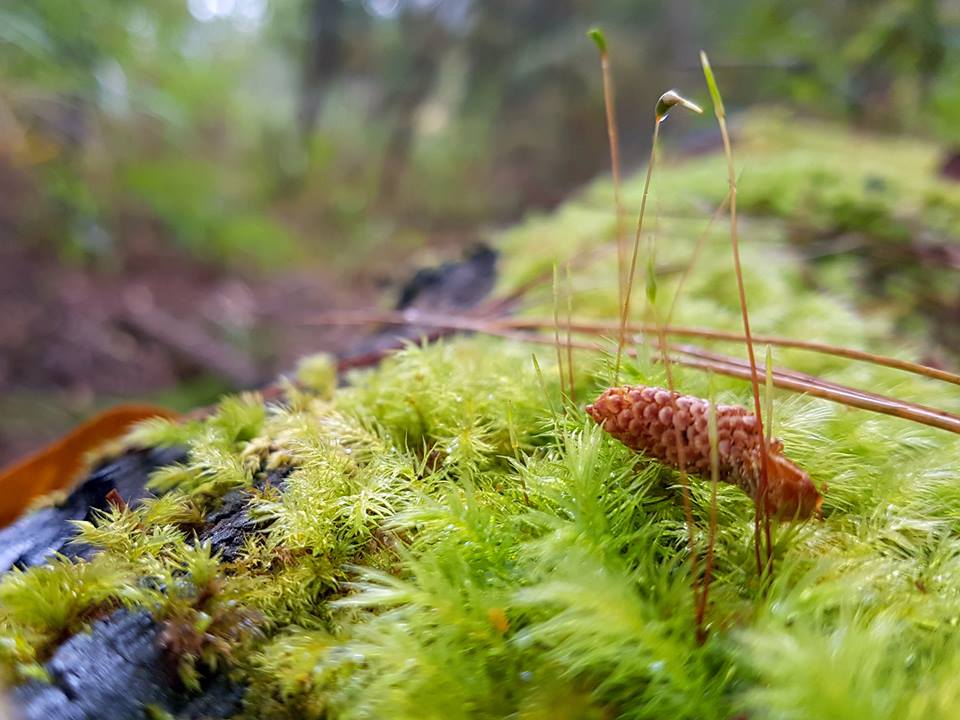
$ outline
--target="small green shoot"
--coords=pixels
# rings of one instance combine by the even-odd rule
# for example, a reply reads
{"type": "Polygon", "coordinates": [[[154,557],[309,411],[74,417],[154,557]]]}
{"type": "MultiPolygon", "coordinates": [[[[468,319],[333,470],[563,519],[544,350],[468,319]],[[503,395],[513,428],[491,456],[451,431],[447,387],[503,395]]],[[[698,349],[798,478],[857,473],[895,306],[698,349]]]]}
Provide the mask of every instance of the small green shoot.
{"type": "Polygon", "coordinates": [[[761,447],[761,462],[760,485],[755,513],[755,551],[758,573],[762,573],[764,566],[761,560],[761,521],[766,544],[767,566],[772,573],[773,551],[770,524],[770,520],[765,511],[769,463],[763,424],[757,366],[751,334],[740,256],[737,220],[737,185],[732,151],[722,99],[706,53],[702,50],[700,54],[701,63],[722,137],[728,172],[730,220],[730,239],[746,346],[748,354],[757,427],[757,432],[761,447]]]}
{"type": "Polygon", "coordinates": [[[602,57],[606,56],[608,51],[607,48],[607,42],[603,31],[598,27],[593,27],[587,31],[587,35],[595,44],[602,57]]]}
{"type": "Polygon", "coordinates": [[[626,252],[625,243],[625,215],[621,195],[621,168],[615,104],[615,94],[610,67],[606,38],[600,28],[593,28],[586,33],[595,43],[600,53],[606,124],[610,153],[616,223],[615,227],[617,254],[618,305],[622,305],[624,296],[626,252]]]}

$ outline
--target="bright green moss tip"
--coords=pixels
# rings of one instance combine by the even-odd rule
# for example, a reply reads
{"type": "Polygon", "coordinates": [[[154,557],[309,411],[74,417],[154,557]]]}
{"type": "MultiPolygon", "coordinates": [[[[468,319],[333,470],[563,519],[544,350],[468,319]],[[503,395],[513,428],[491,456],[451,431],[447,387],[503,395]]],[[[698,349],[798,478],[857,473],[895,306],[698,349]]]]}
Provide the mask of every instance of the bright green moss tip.
{"type": "Polygon", "coordinates": [[[607,53],[607,42],[603,32],[599,27],[595,27],[588,30],[587,35],[595,44],[600,53],[605,56],[607,53]]]}

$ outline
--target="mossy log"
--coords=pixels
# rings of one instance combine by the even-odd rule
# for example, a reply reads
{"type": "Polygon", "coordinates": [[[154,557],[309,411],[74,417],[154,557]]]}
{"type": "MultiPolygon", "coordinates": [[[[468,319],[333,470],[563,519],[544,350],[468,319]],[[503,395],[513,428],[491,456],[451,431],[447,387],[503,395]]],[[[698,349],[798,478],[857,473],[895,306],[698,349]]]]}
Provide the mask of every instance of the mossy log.
{"type": "MultiPolygon", "coordinates": [[[[223,671],[204,673],[197,688],[186,689],[177,672],[178,657],[166,645],[163,626],[145,610],[105,609],[86,631],[62,638],[43,665],[48,678],[28,680],[12,688],[10,700],[24,720],[92,720],[109,716],[112,720],[143,719],[145,709],[155,717],[172,716],[185,719],[235,716],[241,709],[245,687],[223,671]]],[[[0,575],[41,565],[56,555],[69,559],[87,559],[96,552],[90,545],[75,542],[78,521],[91,521],[110,508],[111,498],[118,497],[133,508],[155,494],[146,487],[153,471],[174,466],[186,459],[184,448],[134,448],[98,466],[61,501],[27,514],[0,531],[0,575]]],[[[400,291],[397,308],[424,307],[461,311],[481,301],[493,287],[496,253],[482,246],[471,252],[466,260],[419,271],[400,291]]],[[[248,504],[252,494],[270,487],[282,492],[285,469],[279,469],[258,480],[251,488],[228,491],[192,530],[196,544],[208,544],[212,552],[225,563],[235,562],[249,536],[264,530],[265,522],[249,517],[248,504]]],[[[360,338],[346,358],[365,363],[405,339],[415,339],[420,328],[386,328],[360,338]]]]}

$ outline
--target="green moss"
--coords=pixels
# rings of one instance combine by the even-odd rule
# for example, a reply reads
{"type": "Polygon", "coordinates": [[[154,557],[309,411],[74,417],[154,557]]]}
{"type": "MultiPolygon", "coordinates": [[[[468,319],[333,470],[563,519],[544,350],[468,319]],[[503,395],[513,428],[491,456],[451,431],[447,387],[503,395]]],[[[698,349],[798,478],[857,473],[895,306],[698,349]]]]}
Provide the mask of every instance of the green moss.
{"type": "MultiPolygon", "coordinates": [[[[210,418],[181,426],[151,421],[131,437],[141,443],[186,445],[184,464],[158,471],[152,482],[160,496],[133,510],[113,510],[80,527],[80,539],[103,549],[92,563],[50,565],[7,577],[0,585],[0,662],[9,678],[43,672],[39,662],[65,634],[83,629],[86,609],[121,603],[148,609],[165,624],[180,651],[180,676],[191,687],[205,671],[226,666],[249,687],[245,712],[250,717],[398,718],[519,717],[730,718],[954,717],[960,712],[960,509],[960,440],[941,431],[804,397],[775,393],[775,426],[790,456],[828,487],[822,521],[775,527],[775,578],[760,583],[753,560],[753,504],[736,487],[719,488],[718,529],[707,643],[696,644],[689,549],[677,477],[671,469],[639,458],[598,430],[578,407],[562,408],[554,349],[493,338],[463,337],[424,347],[411,345],[371,370],[352,373],[334,390],[324,364],[307,390],[288,387],[285,401],[265,407],[256,396],[226,399],[210,418]],[[195,539],[195,530],[230,490],[246,494],[250,516],[263,522],[233,562],[225,562],[195,539]]],[[[890,311],[862,312],[845,292],[813,291],[794,242],[798,219],[813,207],[809,228],[854,226],[886,242],[901,242],[901,228],[887,220],[945,222],[960,204],[955,191],[926,176],[934,151],[923,144],[852,139],[827,127],[783,127],[766,120],[743,134],[743,259],[754,329],[918,357],[922,335],[897,333],[890,311]],[[887,189],[857,184],[876,173],[887,189]],[[933,194],[941,215],[921,215],[933,194]]],[[[572,301],[578,317],[616,317],[616,269],[608,185],[599,183],[561,210],[504,233],[501,290],[508,291],[575,254],[572,301]]],[[[676,290],[679,273],[706,224],[702,211],[725,190],[722,158],[709,156],[660,171],[649,227],[658,235],[657,303],[665,312],[676,290]]],[[[715,226],[676,313],[675,322],[738,330],[740,321],[725,228],[715,226]]],[[[886,369],[808,353],[775,350],[775,364],[958,412],[960,399],[939,384],[886,369]]],[[[610,380],[609,354],[583,351],[575,354],[576,391],[581,405],[610,380]]],[[[704,549],[710,509],[710,485],[695,479],[690,486],[697,547],[704,549]]],[[[663,369],[640,355],[622,371],[626,380],[663,385],[663,369]]],[[[550,317],[554,300],[549,282],[527,294],[520,312],[550,317]]],[[[749,404],[748,384],[714,377],[717,400],[749,404]]],[[[711,380],[695,371],[674,368],[675,381],[685,392],[706,396],[711,380]]],[[[630,182],[624,194],[633,205],[639,185],[630,182]]]]}
{"type": "Polygon", "coordinates": [[[15,569],[6,574],[0,584],[0,678],[11,680],[43,675],[38,663],[45,659],[50,649],[102,612],[127,600],[135,577],[124,568],[115,567],[104,558],[98,558],[91,562],[74,562],[62,557],[57,557],[48,564],[24,571],[15,569]]]}

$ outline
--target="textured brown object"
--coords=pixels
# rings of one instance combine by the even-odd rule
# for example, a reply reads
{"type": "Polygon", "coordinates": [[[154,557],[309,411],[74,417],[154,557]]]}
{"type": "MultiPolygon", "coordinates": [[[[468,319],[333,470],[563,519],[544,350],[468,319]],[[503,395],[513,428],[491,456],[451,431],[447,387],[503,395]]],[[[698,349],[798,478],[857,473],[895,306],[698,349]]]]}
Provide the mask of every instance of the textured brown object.
{"type": "MultiPolygon", "coordinates": [[[[710,447],[708,428],[708,401],[659,388],[640,386],[608,388],[586,411],[603,429],[632,449],[679,469],[677,430],[686,471],[709,478],[711,474],[710,447]]],[[[755,415],[738,406],[720,404],[716,409],[720,480],[739,486],[756,502],[760,483],[760,448],[755,415]]],[[[766,510],[771,514],[786,518],[805,519],[819,512],[823,498],[806,473],[784,456],[782,442],[775,438],[768,447],[768,478],[766,494],[766,510]]]]}

